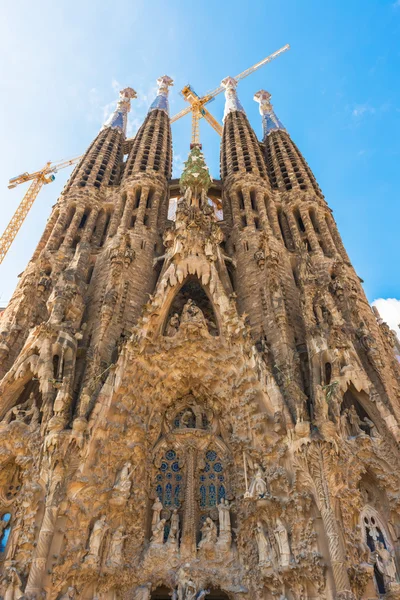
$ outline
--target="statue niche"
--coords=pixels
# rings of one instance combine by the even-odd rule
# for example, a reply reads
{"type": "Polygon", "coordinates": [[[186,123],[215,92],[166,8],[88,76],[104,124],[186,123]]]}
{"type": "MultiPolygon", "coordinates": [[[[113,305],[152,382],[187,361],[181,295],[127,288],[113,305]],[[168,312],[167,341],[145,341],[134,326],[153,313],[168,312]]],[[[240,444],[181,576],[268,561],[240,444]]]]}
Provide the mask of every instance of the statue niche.
{"type": "Polygon", "coordinates": [[[219,335],[216,317],[210,300],[204,289],[196,277],[189,277],[174,298],[169,311],[164,332],[165,337],[174,337],[182,328],[203,330],[214,337],[219,335]]]}
{"type": "Polygon", "coordinates": [[[375,439],[382,438],[373,420],[370,418],[368,413],[349,388],[344,395],[341,407],[340,426],[341,434],[345,437],[356,437],[360,435],[367,435],[375,439]]]}
{"type": "Polygon", "coordinates": [[[4,416],[1,422],[2,425],[9,425],[11,422],[18,421],[30,426],[32,430],[37,427],[41,420],[42,396],[39,387],[39,380],[31,378],[24,387],[18,398],[13,404],[12,408],[9,409],[4,416]]]}

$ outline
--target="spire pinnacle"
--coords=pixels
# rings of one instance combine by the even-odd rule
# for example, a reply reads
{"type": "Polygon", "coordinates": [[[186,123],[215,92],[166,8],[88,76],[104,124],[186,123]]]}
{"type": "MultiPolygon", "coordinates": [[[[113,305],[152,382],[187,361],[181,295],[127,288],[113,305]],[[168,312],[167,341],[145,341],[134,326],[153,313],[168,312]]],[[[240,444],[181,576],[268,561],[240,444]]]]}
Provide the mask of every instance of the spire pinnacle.
{"type": "Polygon", "coordinates": [[[228,114],[235,111],[245,112],[241,104],[236,92],[237,82],[235,78],[229,76],[221,81],[221,86],[225,88],[225,96],[226,100],[223,120],[225,120],[228,114]]]}
{"type": "Polygon", "coordinates": [[[270,131],[281,130],[286,131],[283,125],[276,115],[273,109],[272,105],[270,101],[271,95],[268,91],[264,90],[259,90],[254,96],[254,100],[259,103],[259,111],[262,117],[263,131],[263,135],[264,139],[272,132],[270,131]]]}
{"type": "Polygon", "coordinates": [[[114,111],[104,124],[102,130],[107,128],[116,129],[120,130],[123,134],[126,134],[127,119],[127,115],[130,110],[131,105],[130,100],[137,97],[136,91],[129,87],[120,91],[119,100],[118,100],[116,109],[114,111]]]}
{"type": "Polygon", "coordinates": [[[153,110],[164,110],[168,115],[169,109],[169,104],[168,100],[169,86],[173,86],[173,80],[169,76],[165,75],[157,79],[158,88],[158,92],[156,97],[150,107],[149,112],[153,110]]]}

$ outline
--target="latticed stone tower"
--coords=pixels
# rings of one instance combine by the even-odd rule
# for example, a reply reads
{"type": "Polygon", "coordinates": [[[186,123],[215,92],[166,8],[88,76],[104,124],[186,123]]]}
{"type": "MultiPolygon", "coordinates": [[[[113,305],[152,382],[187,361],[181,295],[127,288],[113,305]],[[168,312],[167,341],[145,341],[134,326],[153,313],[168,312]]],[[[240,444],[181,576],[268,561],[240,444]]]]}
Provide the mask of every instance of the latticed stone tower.
{"type": "Polygon", "coordinates": [[[0,491],[2,595],[6,600],[23,597],[159,600],[230,600],[399,598],[400,475],[398,471],[400,430],[399,369],[393,349],[397,342],[393,332],[372,312],[340,239],[332,214],[307,163],[272,109],[269,92],[257,92],[263,124],[263,142],[258,140],[237,97],[235,79],[225,78],[226,100],[221,156],[221,181],[212,181],[199,145],[192,147],[179,182],[171,179],[172,142],[168,110],[168,89],[173,80],[165,76],[158,80],[159,92],[134,140],[124,138],[133,89],[123,89],[116,109],[77,166],[53,210],[40,243],[2,317],[0,332],[0,491]],[[168,218],[170,197],[178,198],[175,219],[168,218]]]}

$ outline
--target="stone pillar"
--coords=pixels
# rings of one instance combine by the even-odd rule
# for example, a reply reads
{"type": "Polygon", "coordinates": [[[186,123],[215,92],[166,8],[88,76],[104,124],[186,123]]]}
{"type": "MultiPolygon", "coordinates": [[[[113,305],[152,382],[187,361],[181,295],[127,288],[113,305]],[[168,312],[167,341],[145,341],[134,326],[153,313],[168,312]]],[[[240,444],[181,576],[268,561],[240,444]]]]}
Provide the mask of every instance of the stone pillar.
{"type": "Polygon", "coordinates": [[[84,242],[90,242],[93,230],[95,226],[99,210],[98,208],[92,208],[91,212],[85,226],[84,231],[82,235],[81,241],[84,242]]]}
{"type": "Polygon", "coordinates": [[[194,488],[195,478],[196,450],[193,446],[188,446],[186,454],[186,469],[187,473],[186,478],[185,501],[184,508],[182,536],[180,550],[181,556],[187,559],[196,557],[196,532],[197,520],[196,501],[194,488]]]}
{"type": "Polygon", "coordinates": [[[336,590],[336,598],[342,600],[350,600],[354,598],[350,585],[345,556],[345,552],[339,532],[338,526],[331,500],[331,495],[327,476],[331,467],[328,455],[329,449],[325,446],[318,445],[310,449],[309,460],[309,466],[315,488],[317,505],[320,511],[327,539],[332,569],[336,590]]]}
{"type": "Polygon", "coordinates": [[[58,511],[58,507],[53,505],[48,505],[45,509],[44,517],[38,539],[35,555],[32,561],[27,584],[25,591],[26,595],[30,594],[31,596],[35,593],[37,597],[40,597],[44,579],[47,560],[55,528],[58,511]]]}

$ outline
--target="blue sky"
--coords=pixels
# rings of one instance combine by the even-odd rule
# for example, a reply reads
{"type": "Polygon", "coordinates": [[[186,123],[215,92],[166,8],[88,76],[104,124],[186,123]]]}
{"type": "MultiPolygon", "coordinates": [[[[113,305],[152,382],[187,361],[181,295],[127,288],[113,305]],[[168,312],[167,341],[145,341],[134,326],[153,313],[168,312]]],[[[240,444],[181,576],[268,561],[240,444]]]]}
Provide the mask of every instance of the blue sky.
{"type": "MultiPolygon", "coordinates": [[[[171,114],[185,106],[178,91],[189,82],[200,95],[220,84],[221,78],[238,73],[288,42],[292,49],[239,84],[238,93],[256,133],[261,136],[261,121],[252,95],[262,87],[272,92],[274,108],[313,170],[337,220],[344,242],[370,301],[379,298],[400,298],[400,263],[398,259],[400,127],[400,0],[333,0],[322,2],[318,0],[255,0],[247,4],[238,0],[196,3],[179,0],[145,2],[141,0],[111,2],[64,0],[58,2],[17,0],[3,5],[0,27],[0,100],[3,140],[0,150],[0,173],[1,197],[0,228],[2,232],[25,191],[23,186],[7,191],[8,178],[21,172],[36,170],[47,162],[81,154],[91,142],[115,102],[120,88],[129,85],[137,90],[139,98],[133,102],[129,130],[133,134],[143,118],[155,92],[155,79],[166,73],[176,81],[171,91],[171,114]]],[[[25,268],[43,229],[46,219],[71,171],[60,171],[55,182],[43,189],[0,270],[0,305],[8,302],[20,273],[25,268]]],[[[186,117],[173,125],[174,163],[176,176],[187,154],[190,137],[190,119],[186,117]]],[[[219,137],[206,123],[200,124],[204,152],[213,176],[219,177],[219,137]]],[[[223,113],[223,96],[208,106],[219,121],[223,113]]]]}

